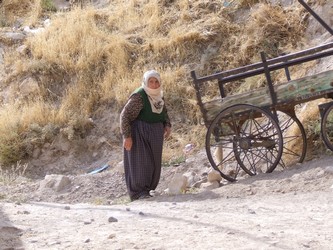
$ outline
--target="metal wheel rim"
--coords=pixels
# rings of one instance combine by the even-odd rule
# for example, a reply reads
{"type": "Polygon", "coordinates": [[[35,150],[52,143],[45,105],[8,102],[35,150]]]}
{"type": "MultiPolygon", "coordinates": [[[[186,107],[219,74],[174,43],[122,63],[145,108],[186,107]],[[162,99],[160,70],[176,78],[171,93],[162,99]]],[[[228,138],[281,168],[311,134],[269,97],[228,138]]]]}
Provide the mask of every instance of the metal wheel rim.
{"type": "MultiPolygon", "coordinates": [[[[232,120],[230,114],[234,113],[238,113],[245,110],[245,116],[248,110],[253,110],[262,114],[270,121],[266,128],[267,130],[274,129],[273,133],[277,140],[277,148],[274,152],[274,157],[270,158],[267,158],[269,153],[265,154],[261,153],[254,158],[262,160],[265,159],[270,162],[266,171],[273,170],[280,160],[282,153],[282,133],[275,119],[266,111],[260,108],[246,104],[238,104],[227,108],[220,112],[213,121],[209,127],[206,136],[206,150],[207,156],[213,168],[220,172],[221,176],[229,181],[235,181],[238,175],[243,169],[245,173],[252,175],[256,174],[257,170],[254,164],[246,165],[243,161],[251,162],[251,160],[245,152],[244,145],[240,148],[241,143],[246,143],[246,142],[240,134],[231,130],[229,124],[230,120],[234,122],[231,126],[241,126],[241,119],[232,120]],[[223,159],[218,161],[214,157],[214,150],[220,150],[221,147],[223,150],[223,159]],[[228,166],[227,170],[222,169],[224,165],[228,166]],[[212,138],[214,134],[220,136],[217,138],[212,138]],[[227,127],[229,127],[230,131],[229,132],[227,127]],[[213,131],[215,130],[222,130],[220,131],[213,131]]],[[[256,161],[252,162],[256,164],[256,161]]]]}

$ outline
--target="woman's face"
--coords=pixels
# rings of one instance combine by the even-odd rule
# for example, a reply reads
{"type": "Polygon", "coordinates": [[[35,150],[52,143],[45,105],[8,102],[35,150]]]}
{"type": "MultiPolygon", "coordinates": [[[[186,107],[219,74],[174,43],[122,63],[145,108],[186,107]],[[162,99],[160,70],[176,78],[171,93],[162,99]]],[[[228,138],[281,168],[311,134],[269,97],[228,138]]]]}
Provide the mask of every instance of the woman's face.
{"type": "Polygon", "coordinates": [[[159,88],[160,86],[160,84],[158,80],[156,80],[158,79],[154,77],[150,77],[148,81],[148,88],[155,89],[159,88]]]}

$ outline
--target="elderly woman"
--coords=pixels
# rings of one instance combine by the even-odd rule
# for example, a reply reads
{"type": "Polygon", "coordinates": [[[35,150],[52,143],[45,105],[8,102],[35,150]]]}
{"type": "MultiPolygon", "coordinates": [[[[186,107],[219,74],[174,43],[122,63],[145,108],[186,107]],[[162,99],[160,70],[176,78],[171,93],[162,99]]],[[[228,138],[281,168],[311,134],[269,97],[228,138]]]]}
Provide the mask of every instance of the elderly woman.
{"type": "Polygon", "coordinates": [[[122,111],[120,117],[120,127],[123,138],[124,156],[124,162],[125,176],[128,193],[131,201],[151,197],[150,191],[155,190],[160,180],[163,142],[171,133],[171,124],[169,119],[164,101],[160,75],[155,70],[151,70],[144,73],[142,85],[132,93],[122,111]]]}

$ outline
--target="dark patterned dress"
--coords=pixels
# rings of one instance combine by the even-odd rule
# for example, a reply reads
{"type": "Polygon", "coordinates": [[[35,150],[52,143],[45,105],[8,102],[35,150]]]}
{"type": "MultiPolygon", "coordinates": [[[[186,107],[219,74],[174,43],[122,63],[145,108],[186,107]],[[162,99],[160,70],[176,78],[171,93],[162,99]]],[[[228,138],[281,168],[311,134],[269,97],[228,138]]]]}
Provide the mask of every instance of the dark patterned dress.
{"type": "MultiPolygon", "coordinates": [[[[128,193],[131,200],[136,200],[143,196],[147,196],[151,190],[155,190],[160,180],[162,156],[162,152],[164,137],[164,126],[171,126],[168,115],[166,115],[166,120],[163,122],[159,122],[151,123],[136,119],[144,107],[144,101],[139,93],[132,94],[122,111],[120,117],[120,124],[121,132],[124,138],[132,137],[133,144],[130,151],[124,150],[124,163],[125,177],[128,193]]],[[[163,110],[167,113],[165,105],[163,110]]]]}

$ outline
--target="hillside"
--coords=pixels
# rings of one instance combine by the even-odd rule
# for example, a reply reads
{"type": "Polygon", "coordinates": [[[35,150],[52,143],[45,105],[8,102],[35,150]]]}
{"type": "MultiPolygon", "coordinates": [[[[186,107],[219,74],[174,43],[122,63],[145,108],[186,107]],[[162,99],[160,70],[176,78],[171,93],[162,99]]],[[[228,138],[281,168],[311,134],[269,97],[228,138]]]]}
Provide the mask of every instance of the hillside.
{"type": "MultiPolygon", "coordinates": [[[[297,106],[297,115],[304,125],[308,138],[308,150],[305,162],[280,171],[252,176],[242,175],[235,184],[222,180],[218,186],[190,186],[182,193],[170,195],[164,192],[180,176],[185,175],[197,183],[207,183],[207,175],[211,170],[204,148],[205,127],[201,125],[202,117],[197,105],[190,72],[193,68],[200,76],[229,69],[260,61],[259,52],[264,50],[271,58],[284,52],[291,53],[333,41],[332,36],[295,1],[283,0],[259,1],[184,1],[133,1],[109,0],[79,1],[78,7],[70,6],[70,1],[11,1],[1,0],[0,5],[0,90],[1,94],[0,151],[0,249],[251,249],[330,249],[333,244],[332,186],[333,182],[332,153],[326,149],[320,138],[317,105],[326,100],[319,100],[297,106]],[[140,84],[142,73],[152,67],[158,69],[162,75],[167,102],[173,122],[173,137],[165,143],[161,181],[157,189],[157,196],[144,201],[129,202],[126,192],[122,164],[122,151],[118,123],[120,109],[133,89],[140,84]],[[111,167],[95,175],[88,172],[107,164],[111,167]],[[196,146],[189,155],[184,155],[184,146],[189,143],[196,146]]],[[[333,69],[333,57],[327,58],[290,69],[295,78],[333,69]]],[[[333,28],[333,6],[331,1],[308,1],[318,14],[333,28]]],[[[245,91],[264,85],[264,78],[257,77],[248,81],[237,82],[229,92],[245,91]]],[[[275,84],[284,80],[280,72],[273,76],[275,84]]],[[[216,89],[208,93],[208,97],[216,97],[216,89]]]]}
{"type": "MultiPolygon", "coordinates": [[[[206,130],[202,125],[202,115],[197,104],[190,71],[194,69],[199,76],[230,69],[259,61],[259,52],[264,51],[268,57],[295,52],[323,44],[332,40],[330,34],[297,2],[283,1],[267,3],[259,1],[195,1],[191,4],[187,1],[151,1],[149,5],[142,2],[102,1],[80,1],[72,7],[68,1],[43,1],[26,1],[26,6],[9,1],[2,1],[2,30],[0,41],[2,53],[1,68],[1,89],[0,158],[0,164],[5,169],[11,168],[19,162],[27,168],[26,173],[43,178],[45,174],[84,173],[108,163],[114,167],[120,162],[121,142],[118,123],[120,110],[130,93],[140,84],[142,72],[152,67],[158,69],[162,74],[168,108],[173,124],[173,136],[166,142],[163,157],[164,165],[171,165],[184,160],[183,149],[185,145],[191,143],[198,146],[195,150],[203,149],[206,130]],[[155,13],[149,20],[142,20],[143,15],[150,12],[155,13]]],[[[308,138],[309,150],[309,159],[325,151],[318,132],[318,102],[298,106],[297,116],[303,124],[308,138]]],[[[329,57],[289,68],[293,79],[331,69],[333,60],[329,57]]],[[[236,82],[229,87],[231,92],[241,92],[263,86],[266,82],[263,75],[236,82]]],[[[329,25],[332,18],[330,4],[322,1],[312,7],[329,25]]],[[[284,73],[279,71],[271,75],[275,83],[285,81],[284,73]]],[[[206,98],[215,98],[218,90],[216,85],[211,85],[206,98]]]]}
{"type": "MultiPolygon", "coordinates": [[[[1,7],[6,18],[0,36],[2,56],[1,94],[2,98],[0,130],[2,134],[0,141],[0,152],[2,164],[2,182],[7,185],[23,174],[27,181],[35,182],[32,189],[36,188],[46,175],[56,175],[79,176],[107,164],[118,171],[111,186],[120,188],[105,198],[106,190],[101,191],[97,198],[87,190],[87,197],[70,197],[62,202],[99,200],[104,203],[117,197],[121,197],[125,192],[121,168],[122,152],[118,121],[120,109],[132,89],[136,87],[144,68],[157,67],[165,78],[164,86],[173,123],[173,135],[165,144],[163,160],[166,166],[185,165],[183,173],[191,166],[185,161],[184,146],[190,143],[196,146],[191,155],[200,155],[205,168],[196,172],[208,172],[209,164],[204,154],[203,147],[206,130],[199,122],[202,118],[195,101],[194,91],[189,73],[194,68],[199,75],[210,74],[215,70],[242,66],[246,63],[257,62],[259,50],[264,50],[271,57],[284,50],[291,52],[312,47],[332,41],[330,34],[296,2],[284,1],[270,4],[242,1],[224,1],[194,2],[190,4],[185,1],[174,2],[159,1],[148,4],[130,2],[123,6],[121,1],[94,1],[92,6],[85,2],[76,7],[65,1],[53,1],[51,12],[42,8],[38,14],[13,2],[3,1],[1,7]],[[116,65],[113,60],[120,60],[124,67],[136,67],[124,75],[124,79],[119,83],[112,76],[116,74],[114,67],[106,67],[106,62],[116,65]],[[136,11],[152,11],[169,24],[168,28],[154,17],[149,22],[135,23],[140,17],[136,11]],[[81,40],[80,45],[86,50],[76,50],[71,44],[75,38],[81,40]],[[20,7],[25,20],[19,18],[11,10],[20,7]],[[91,37],[100,43],[100,51],[89,44],[91,37]],[[112,47],[125,46],[123,57],[112,47]],[[137,57],[131,61],[126,54],[135,52],[137,57]],[[105,70],[100,68],[100,56],[104,57],[105,70]],[[115,21],[110,14],[122,16],[121,20],[115,21]],[[114,42],[115,36],[121,36],[122,43],[114,42]],[[247,37],[239,31],[242,27],[246,29],[247,37]],[[82,22],[86,27],[76,26],[74,22],[82,22]],[[154,47],[153,51],[147,50],[147,44],[154,47]],[[274,47],[268,46],[270,41],[275,41],[274,47]],[[144,56],[152,63],[145,64],[144,56]],[[131,78],[129,86],[123,82],[131,78]],[[179,20],[168,20],[179,15],[179,20]],[[189,22],[189,18],[196,21],[195,25],[189,22]],[[136,49],[131,43],[135,37],[136,49]],[[83,53],[77,59],[74,53],[83,53]],[[230,41],[237,38],[233,46],[230,41]],[[176,54],[170,53],[174,47],[176,54]],[[125,8],[132,11],[124,13],[125,8]],[[161,16],[164,9],[167,14],[161,16]],[[90,64],[97,65],[89,69],[90,64]],[[118,31],[113,33],[112,27],[118,31]]],[[[318,105],[323,99],[299,106],[297,115],[305,127],[308,139],[307,160],[328,153],[318,135],[318,105]]],[[[294,77],[312,74],[333,68],[332,58],[328,57],[316,62],[290,68],[294,77]]],[[[48,195],[41,197],[32,193],[19,198],[27,183],[14,188],[10,186],[5,190],[14,190],[13,195],[19,199],[55,201],[48,195]]],[[[327,23],[332,24],[331,3],[323,2],[312,7],[327,23]]],[[[263,79],[255,79],[235,84],[235,92],[239,86],[252,89],[263,83],[263,79]]],[[[281,81],[278,74],[273,76],[276,82],[281,81]]],[[[33,2],[33,7],[45,2],[33,2]]],[[[161,184],[161,192],[168,184],[161,184]]],[[[108,176],[104,179],[96,182],[105,182],[108,176]]],[[[12,196],[4,194],[4,198],[12,196]]]]}
{"type": "MultiPolygon", "coordinates": [[[[0,131],[0,164],[6,169],[17,163],[28,164],[26,173],[42,177],[49,173],[83,173],[109,162],[113,166],[119,163],[120,136],[118,123],[120,110],[130,93],[139,85],[144,71],[153,67],[161,72],[167,104],[173,123],[173,136],[166,142],[163,159],[165,165],[181,162],[184,157],[182,150],[187,143],[197,144],[196,151],[204,146],[205,129],[202,125],[202,115],[197,104],[190,71],[194,69],[199,76],[222,70],[230,69],[259,61],[259,52],[264,51],[270,58],[283,53],[291,53],[327,42],[330,36],[299,4],[286,1],[270,4],[258,1],[186,1],[153,1],[149,3],[130,1],[125,4],[121,1],[93,1],[93,8],[84,2],[68,12],[68,1],[27,1],[26,6],[9,1],[2,1],[2,32],[0,38],[2,52],[1,69],[1,91],[2,101],[0,131]]],[[[310,63],[290,68],[292,76],[296,78],[332,67],[326,59],[321,61],[324,67],[310,63]]],[[[264,85],[264,75],[235,83],[230,87],[230,91],[245,91],[264,85]]],[[[318,138],[317,122],[304,123],[308,138],[318,138]]],[[[330,21],[330,8],[324,3],[314,6],[324,19],[330,21]]],[[[298,114],[300,120],[317,121],[318,112],[309,117],[307,112],[298,114]]],[[[212,86],[207,93],[207,98],[214,98],[218,92],[216,86],[212,86]]],[[[274,82],[284,81],[283,71],[272,75],[274,82]]],[[[318,148],[310,139],[310,146],[318,148]]]]}

